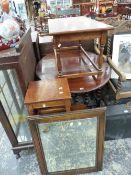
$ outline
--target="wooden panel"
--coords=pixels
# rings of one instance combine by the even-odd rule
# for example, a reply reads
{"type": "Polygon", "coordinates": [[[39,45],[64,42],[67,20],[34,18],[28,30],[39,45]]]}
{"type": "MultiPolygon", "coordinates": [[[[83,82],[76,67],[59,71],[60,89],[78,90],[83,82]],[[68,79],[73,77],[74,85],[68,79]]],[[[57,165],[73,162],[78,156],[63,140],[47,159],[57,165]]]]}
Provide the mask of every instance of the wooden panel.
{"type": "Polygon", "coordinates": [[[32,105],[30,105],[34,108],[43,108],[50,107],[61,106],[65,104],[64,101],[60,100],[62,101],[53,101],[41,103],[36,104],[38,103],[36,103],[32,105]]]}
{"type": "Polygon", "coordinates": [[[31,39],[31,36],[29,32],[26,36],[26,39],[24,44],[23,42],[23,47],[21,51],[21,54],[19,58],[19,61],[23,74],[26,86],[27,88],[29,81],[34,80],[35,73],[36,59],[34,53],[33,47],[31,39]]]}

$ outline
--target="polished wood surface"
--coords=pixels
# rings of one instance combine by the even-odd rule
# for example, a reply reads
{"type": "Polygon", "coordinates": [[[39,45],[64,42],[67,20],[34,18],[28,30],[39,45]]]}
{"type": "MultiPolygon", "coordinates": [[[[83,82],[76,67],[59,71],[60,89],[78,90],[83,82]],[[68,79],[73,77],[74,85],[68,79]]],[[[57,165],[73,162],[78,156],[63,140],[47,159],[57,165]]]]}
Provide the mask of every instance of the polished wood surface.
{"type": "MultiPolygon", "coordinates": [[[[74,93],[78,93],[89,92],[93,90],[95,90],[103,86],[109,81],[110,75],[110,67],[105,61],[102,67],[103,72],[100,80],[95,77],[97,76],[87,76],[76,78],[68,78],[69,87],[71,92],[74,93]]],[[[53,53],[49,54],[45,57],[37,64],[36,71],[37,76],[42,80],[53,80],[57,78],[57,69],[55,57],[53,53]]],[[[67,52],[62,52],[61,54],[61,58],[63,69],[65,72],[67,74],[71,72],[76,72],[78,73],[85,70],[85,66],[81,60],[80,62],[80,58],[78,52],[79,51],[73,51],[75,52],[69,51],[67,52]],[[69,56],[70,54],[70,58],[69,56]]],[[[88,52],[88,53],[93,59],[96,62],[98,58],[99,57],[95,54],[88,52]]],[[[89,68],[91,68],[90,65],[89,68]]]]}
{"type": "Polygon", "coordinates": [[[71,98],[69,89],[68,85],[67,80],[66,78],[50,80],[40,81],[32,81],[30,82],[27,90],[25,99],[25,103],[35,103],[45,101],[50,101],[66,99],[70,99],[71,98]]]}
{"type": "Polygon", "coordinates": [[[63,60],[63,64],[61,60],[62,72],[62,77],[73,78],[88,76],[100,75],[102,74],[102,70],[100,68],[99,70],[98,62],[96,58],[92,58],[91,54],[88,54],[81,45],[80,47],[77,46],[70,46],[70,48],[66,47],[62,48],[60,54],[61,59],[64,59],[63,60]],[[66,66],[66,61],[65,59],[69,59],[70,63],[70,66],[66,66]],[[75,64],[75,65],[72,64],[76,63],[75,64]],[[64,67],[63,65],[64,63],[64,67]]]}
{"type": "Polygon", "coordinates": [[[68,112],[70,109],[70,102],[71,96],[67,80],[66,78],[60,78],[58,79],[49,80],[39,81],[33,81],[29,83],[29,86],[26,93],[25,99],[25,103],[27,106],[30,114],[32,114],[34,109],[37,109],[51,107],[65,106],[65,108],[68,112]]]}
{"type": "Polygon", "coordinates": [[[87,32],[99,31],[103,31],[112,30],[113,28],[112,26],[105,24],[101,22],[99,22],[95,20],[88,18],[84,16],[79,16],[81,17],[76,17],[62,18],[50,19],[48,20],[49,30],[49,34],[54,35],[64,34],[69,33],[75,33],[84,32],[89,31],[87,32]]]}

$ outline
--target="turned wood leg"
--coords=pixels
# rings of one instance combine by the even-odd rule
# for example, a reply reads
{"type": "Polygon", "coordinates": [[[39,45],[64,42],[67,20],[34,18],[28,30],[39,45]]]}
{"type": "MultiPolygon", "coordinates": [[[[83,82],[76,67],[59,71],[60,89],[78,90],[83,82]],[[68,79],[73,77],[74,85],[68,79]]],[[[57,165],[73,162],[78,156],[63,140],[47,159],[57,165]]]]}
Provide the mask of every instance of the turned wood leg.
{"type": "Polygon", "coordinates": [[[100,39],[100,53],[98,63],[99,69],[101,69],[103,64],[104,58],[103,60],[103,55],[104,47],[106,43],[106,38],[107,32],[103,32],[100,39]]]}
{"type": "Polygon", "coordinates": [[[122,86],[122,82],[121,82],[120,78],[118,78],[117,89],[116,88],[116,92],[118,95],[122,86]]]}
{"type": "Polygon", "coordinates": [[[103,56],[104,46],[106,45],[102,44],[100,46],[100,53],[98,62],[99,68],[100,70],[102,68],[103,62],[103,56]]]}
{"type": "Polygon", "coordinates": [[[62,76],[62,67],[60,57],[60,49],[61,48],[57,47],[56,52],[57,65],[58,71],[58,76],[62,76]]]}
{"type": "Polygon", "coordinates": [[[69,112],[71,107],[71,103],[70,100],[65,100],[65,104],[66,112],[69,112]]]}
{"type": "Polygon", "coordinates": [[[97,107],[100,107],[101,102],[101,98],[102,92],[100,87],[97,91],[96,97],[97,103],[97,107]]]}
{"type": "Polygon", "coordinates": [[[55,55],[56,61],[58,72],[58,76],[62,76],[62,67],[60,57],[60,50],[61,44],[59,43],[59,39],[56,37],[54,37],[53,40],[53,44],[55,55]]]}
{"type": "MultiPolygon", "coordinates": [[[[98,65],[100,70],[102,70],[102,66],[104,61],[103,54],[104,48],[106,41],[106,33],[104,33],[101,35],[100,42],[100,53],[98,61],[98,65]]],[[[102,72],[99,73],[97,78],[100,79],[101,79],[102,72]]]]}
{"type": "Polygon", "coordinates": [[[82,61],[81,52],[81,45],[82,47],[81,42],[79,39],[79,50],[80,54],[79,59],[79,63],[80,65],[82,61]]]}

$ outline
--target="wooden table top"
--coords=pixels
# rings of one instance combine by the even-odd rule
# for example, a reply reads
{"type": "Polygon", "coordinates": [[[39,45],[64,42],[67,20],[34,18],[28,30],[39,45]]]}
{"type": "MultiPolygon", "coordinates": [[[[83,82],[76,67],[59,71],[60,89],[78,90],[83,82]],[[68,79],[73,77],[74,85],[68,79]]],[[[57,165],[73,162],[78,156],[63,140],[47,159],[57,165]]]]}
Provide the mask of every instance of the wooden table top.
{"type": "Polygon", "coordinates": [[[73,33],[86,32],[90,31],[89,32],[97,31],[112,30],[115,28],[113,26],[109,25],[103,23],[90,18],[88,18],[84,16],[79,16],[81,17],[74,17],[62,18],[50,19],[48,20],[49,32],[50,35],[58,35],[66,33],[73,33]]]}
{"type": "MultiPolygon", "coordinates": [[[[93,90],[95,90],[103,86],[109,81],[110,75],[110,66],[105,62],[102,67],[103,72],[100,82],[99,80],[95,80],[92,76],[89,76],[77,78],[68,79],[69,86],[71,93],[78,93],[89,92],[93,90]]],[[[57,71],[56,62],[55,58],[54,53],[52,53],[47,55],[42,59],[41,59],[37,65],[36,70],[36,75],[42,80],[53,80],[57,78],[57,71]]],[[[62,63],[63,71],[67,73],[73,71],[73,72],[84,71],[84,67],[81,63],[79,66],[79,55],[77,51],[73,52],[69,50],[68,52],[66,51],[61,53],[61,59],[62,63]]],[[[91,56],[90,57],[94,58],[93,60],[98,58],[98,56],[92,53],[88,53],[90,52],[87,53],[91,56]]]]}
{"type": "Polygon", "coordinates": [[[71,96],[69,88],[67,79],[65,78],[61,78],[57,79],[40,81],[32,81],[30,82],[26,93],[25,100],[25,104],[30,104],[34,103],[43,102],[53,101],[67,99],[71,99],[71,96]]]}

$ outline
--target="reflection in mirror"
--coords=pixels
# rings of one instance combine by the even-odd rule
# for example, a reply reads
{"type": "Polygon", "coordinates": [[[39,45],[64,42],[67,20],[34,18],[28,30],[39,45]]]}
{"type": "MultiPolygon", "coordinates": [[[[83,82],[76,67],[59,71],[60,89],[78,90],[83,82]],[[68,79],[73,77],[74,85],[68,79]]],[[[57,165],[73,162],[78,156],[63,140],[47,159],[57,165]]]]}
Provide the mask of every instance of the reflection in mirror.
{"type": "Polygon", "coordinates": [[[69,170],[96,166],[96,152],[97,130],[97,117],[92,117],[94,118],[79,119],[75,120],[67,121],[54,122],[49,124],[44,123],[38,124],[39,131],[46,160],[46,161],[48,172],[53,172],[69,170]],[[48,131],[47,129],[48,126],[48,131]]]}
{"type": "Polygon", "coordinates": [[[26,107],[24,105],[24,101],[22,93],[18,79],[16,71],[13,69],[8,69],[6,70],[0,70],[0,100],[5,111],[12,128],[18,140],[18,142],[27,142],[32,140],[29,128],[28,127],[27,119],[26,117],[28,114],[26,107]]]}

